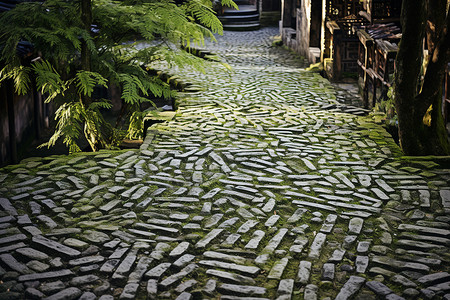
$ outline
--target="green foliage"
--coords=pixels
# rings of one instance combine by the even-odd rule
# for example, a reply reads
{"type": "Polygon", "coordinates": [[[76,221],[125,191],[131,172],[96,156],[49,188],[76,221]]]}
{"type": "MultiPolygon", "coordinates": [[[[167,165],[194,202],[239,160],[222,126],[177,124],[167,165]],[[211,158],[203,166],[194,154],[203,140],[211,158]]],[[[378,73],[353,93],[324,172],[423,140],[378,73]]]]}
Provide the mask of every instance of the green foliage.
{"type": "MultiPolygon", "coordinates": [[[[160,68],[185,67],[203,71],[206,61],[179,49],[191,45],[203,45],[205,37],[214,40],[214,33],[222,34],[223,27],[214,12],[211,0],[186,0],[179,4],[172,0],[76,0],[72,1],[58,0],[47,0],[43,2],[25,2],[0,16],[0,60],[3,67],[0,73],[0,82],[10,79],[14,80],[16,92],[23,95],[32,89],[31,78],[35,78],[36,87],[46,98],[45,102],[53,102],[59,106],[55,115],[57,123],[54,135],[45,145],[52,146],[61,138],[71,152],[80,151],[79,140],[84,136],[94,150],[114,146],[116,139],[122,137],[120,130],[112,128],[103,118],[101,111],[111,109],[111,104],[103,99],[92,99],[96,87],[107,87],[111,84],[120,87],[122,100],[131,111],[127,113],[129,117],[128,138],[141,138],[143,113],[139,109],[142,103],[152,103],[151,97],[171,98],[175,96],[168,83],[147,71],[156,66],[160,68]],[[18,57],[16,49],[20,41],[27,41],[33,44],[35,55],[42,58],[31,61],[18,57]],[[92,2],[93,31],[86,31],[81,16],[82,2],[92,2]],[[91,67],[82,68],[80,53],[87,48],[91,67]]],[[[221,0],[222,5],[237,7],[233,0],[221,0]]]]}
{"type": "Polygon", "coordinates": [[[5,80],[13,79],[16,93],[20,95],[24,95],[29,91],[30,87],[30,78],[29,76],[30,68],[23,66],[12,67],[11,65],[6,65],[0,72],[0,83],[5,80]]]}
{"type": "Polygon", "coordinates": [[[398,122],[398,119],[396,111],[394,98],[393,95],[393,90],[394,89],[390,88],[387,94],[387,98],[385,100],[376,103],[372,114],[382,116],[383,121],[386,125],[391,126],[397,126],[398,122]]]}
{"type": "Polygon", "coordinates": [[[60,95],[64,96],[64,92],[66,91],[68,87],[67,83],[63,81],[61,77],[54,67],[52,66],[50,62],[44,60],[35,62],[32,67],[35,73],[36,77],[36,85],[40,90],[42,94],[47,95],[46,101],[47,103],[54,99],[60,95]]]}
{"type": "Polygon", "coordinates": [[[145,116],[148,112],[144,111],[144,112],[139,111],[135,111],[130,118],[130,122],[126,137],[129,139],[143,139],[144,128],[143,127],[143,121],[145,116]]]}
{"type": "Polygon", "coordinates": [[[106,122],[100,112],[100,108],[112,108],[108,100],[102,100],[91,103],[87,109],[84,104],[79,101],[67,102],[62,104],[55,113],[55,117],[57,124],[54,133],[48,142],[41,145],[40,147],[49,147],[54,146],[61,137],[64,144],[68,147],[70,152],[80,152],[81,150],[77,142],[83,133],[91,147],[95,151],[101,148],[111,148],[118,145],[117,137],[121,136],[119,132],[106,122]],[[104,130],[108,132],[108,135],[104,134],[104,130]]]}
{"type": "Polygon", "coordinates": [[[190,15],[196,19],[202,24],[211,29],[213,33],[222,33],[223,31],[222,25],[220,21],[216,17],[215,19],[215,14],[213,10],[211,1],[199,0],[191,0],[186,3],[187,7],[187,11],[190,15]]]}
{"type": "Polygon", "coordinates": [[[76,85],[78,89],[78,93],[89,97],[91,96],[93,91],[94,91],[94,87],[99,86],[107,87],[107,81],[104,77],[99,74],[95,72],[91,72],[83,70],[81,70],[77,72],[76,77],[76,85]]]}
{"type": "Polygon", "coordinates": [[[46,146],[50,147],[55,145],[58,140],[62,137],[63,139],[63,143],[68,147],[70,152],[77,152],[81,151],[77,143],[78,138],[79,138],[82,131],[83,113],[83,105],[79,102],[75,102],[73,103],[69,102],[61,105],[56,112],[55,117],[58,120],[54,134],[52,136],[48,142],[40,146],[41,147],[46,146]]]}

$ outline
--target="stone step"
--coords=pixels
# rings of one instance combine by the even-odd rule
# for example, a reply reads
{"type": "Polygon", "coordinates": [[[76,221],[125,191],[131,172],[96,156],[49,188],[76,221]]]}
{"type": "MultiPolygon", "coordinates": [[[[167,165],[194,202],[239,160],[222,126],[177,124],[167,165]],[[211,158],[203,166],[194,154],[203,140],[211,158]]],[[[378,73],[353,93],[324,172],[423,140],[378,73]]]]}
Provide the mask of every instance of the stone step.
{"type": "Polygon", "coordinates": [[[254,21],[258,21],[259,19],[259,14],[256,12],[252,14],[234,15],[229,15],[219,16],[219,20],[223,23],[234,22],[236,21],[241,22],[254,21]]]}
{"type": "Polygon", "coordinates": [[[224,30],[235,31],[247,31],[256,30],[260,28],[260,26],[259,22],[255,22],[255,23],[242,24],[238,24],[232,23],[234,24],[229,24],[223,25],[224,30]]]}
{"type": "Polygon", "coordinates": [[[245,16],[249,15],[258,14],[258,12],[256,8],[249,7],[251,8],[240,8],[239,10],[233,9],[225,10],[223,14],[223,16],[245,16]]]}

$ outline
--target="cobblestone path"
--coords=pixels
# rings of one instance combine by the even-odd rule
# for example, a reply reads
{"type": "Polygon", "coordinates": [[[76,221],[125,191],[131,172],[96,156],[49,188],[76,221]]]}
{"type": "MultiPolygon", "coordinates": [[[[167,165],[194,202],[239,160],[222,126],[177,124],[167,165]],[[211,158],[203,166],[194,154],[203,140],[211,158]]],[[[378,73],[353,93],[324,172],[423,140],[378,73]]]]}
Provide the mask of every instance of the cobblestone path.
{"type": "Polygon", "coordinates": [[[396,145],[382,128],[357,115],[362,110],[342,104],[344,96],[319,75],[301,70],[302,63],[287,51],[270,47],[273,28],[250,33],[227,33],[218,46],[210,45],[213,51],[223,55],[235,71],[226,74],[218,67],[211,68],[206,74],[184,74],[200,91],[182,96],[175,120],[153,126],[140,150],[96,153],[31,159],[0,170],[0,299],[146,299],[354,299],[450,299],[449,249],[450,235],[450,172],[429,161],[402,160],[396,145]]]}

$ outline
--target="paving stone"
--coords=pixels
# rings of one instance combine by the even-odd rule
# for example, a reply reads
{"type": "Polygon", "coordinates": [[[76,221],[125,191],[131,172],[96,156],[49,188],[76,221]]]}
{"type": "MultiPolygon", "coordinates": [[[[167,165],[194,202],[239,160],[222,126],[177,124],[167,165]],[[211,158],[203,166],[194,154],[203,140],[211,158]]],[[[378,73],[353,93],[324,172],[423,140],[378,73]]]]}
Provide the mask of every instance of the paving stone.
{"type": "Polygon", "coordinates": [[[223,232],[223,229],[214,229],[210,231],[203,239],[196,243],[195,247],[198,248],[202,248],[206,247],[210,243],[218,236],[223,232]]]}
{"type": "Polygon", "coordinates": [[[352,218],[349,223],[349,234],[358,235],[361,231],[363,226],[364,220],[360,218],[352,218]]]}
{"type": "Polygon", "coordinates": [[[195,256],[190,254],[185,254],[179,258],[173,263],[174,267],[181,268],[185,267],[187,265],[195,259],[195,256]]]}
{"type": "Polygon", "coordinates": [[[75,287],[70,287],[68,288],[63,290],[44,299],[49,300],[66,300],[77,299],[80,295],[81,297],[82,292],[81,290],[75,287]]]}
{"type": "Polygon", "coordinates": [[[95,275],[91,274],[89,275],[87,275],[75,277],[70,281],[70,285],[73,286],[78,286],[90,283],[93,283],[99,279],[99,277],[95,275]]]}
{"type": "Polygon", "coordinates": [[[346,251],[342,249],[335,249],[333,253],[331,257],[330,257],[328,261],[331,262],[341,262],[345,255],[346,251]]]}
{"type": "Polygon", "coordinates": [[[87,256],[89,257],[84,257],[76,259],[71,260],[69,261],[69,265],[74,266],[82,265],[86,264],[99,263],[104,261],[106,259],[102,256],[87,256]]]}
{"type": "Polygon", "coordinates": [[[333,281],[335,276],[335,265],[331,263],[326,263],[323,265],[322,274],[322,279],[324,280],[333,281]]]}
{"type": "Polygon", "coordinates": [[[403,295],[407,298],[405,299],[415,299],[419,294],[420,296],[420,292],[418,290],[411,288],[407,288],[409,289],[405,289],[402,294],[403,295]]]}
{"type": "Polygon", "coordinates": [[[73,272],[67,269],[61,269],[63,270],[54,271],[39,273],[31,274],[27,274],[19,276],[18,280],[19,282],[28,281],[42,280],[55,278],[59,278],[67,276],[73,275],[73,272]]]}
{"type": "Polygon", "coordinates": [[[7,198],[0,198],[0,204],[1,208],[9,214],[9,215],[14,216],[18,216],[17,210],[14,207],[11,203],[7,198]]]}
{"type": "Polygon", "coordinates": [[[250,285],[255,284],[255,280],[254,279],[250,277],[237,274],[218,270],[212,269],[208,269],[206,272],[207,275],[215,276],[219,278],[220,279],[237,283],[246,284],[250,285]]]}
{"type": "Polygon", "coordinates": [[[290,297],[291,297],[292,294],[294,289],[294,280],[292,279],[282,279],[284,280],[280,280],[277,292],[277,295],[280,296],[284,295],[290,297]]]}
{"type": "Polygon", "coordinates": [[[169,254],[169,256],[173,257],[177,257],[180,256],[185,253],[186,249],[187,251],[190,246],[190,243],[188,242],[183,242],[179,244],[178,245],[178,246],[173,249],[169,254]]]}
{"type": "Polygon", "coordinates": [[[237,233],[245,233],[247,232],[259,223],[258,221],[254,220],[248,220],[243,224],[241,226],[237,231],[237,233]]]}
{"type": "Polygon", "coordinates": [[[28,262],[27,261],[26,266],[29,268],[37,272],[42,272],[47,271],[50,267],[50,265],[41,262],[36,260],[32,260],[28,262]]]}
{"type": "Polygon", "coordinates": [[[280,280],[282,277],[284,271],[289,261],[289,259],[287,258],[283,258],[283,259],[276,261],[272,267],[267,277],[269,279],[275,279],[280,280]]]}
{"type": "Polygon", "coordinates": [[[253,238],[249,241],[245,247],[247,249],[257,249],[258,247],[260,242],[265,235],[265,232],[260,230],[256,230],[253,234],[253,238]]]}
{"type": "Polygon", "coordinates": [[[264,295],[265,294],[267,290],[263,287],[251,286],[242,285],[226,284],[222,284],[217,288],[223,293],[229,293],[248,296],[264,295]]]}
{"type": "Polygon", "coordinates": [[[124,247],[125,248],[119,247],[107,258],[112,259],[116,259],[120,258],[126,253],[130,250],[128,249],[130,248],[124,247]]]}
{"type": "Polygon", "coordinates": [[[146,287],[147,294],[150,299],[154,299],[156,296],[158,292],[158,281],[154,279],[149,279],[151,280],[148,280],[146,287]]]}
{"type": "Polygon", "coordinates": [[[430,268],[429,266],[419,263],[397,260],[390,258],[386,256],[373,256],[371,259],[373,263],[378,264],[392,268],[396,268],[402,270],[410,270],[418,272],[429,272],[430,268]]]}
{"type": "Polygon", "coordinates": [[[80,296],[79,300],[93,300],[97,299],[97,297],[94,293],[90,292],[85,292],[80,296]]]}
{"type": "Polygon", "coordinates": [[[129,276],[128,279],[128,283],[139,283],[147,270],[149,266],[152,262],[153,261],[151,258],[145,257],[141,257],[138,261],[137,265],[129,276]]]}
{"type": "Polygon", "coordinates": [[[402,297],[395,294],[390,294],[386,296],[386,299],[389,300],[404,300],[406,299],[402,297]]]}
{"type": "Polygon", "coordinates": [[[119,295],[119,299],[135,299],[137,291],[139,287],[139,284],[137,283],[130,283],[126,284],[120,296],[119,295]]]}
{"type": "Polygon", "coordinates": [[[27,239],[26,235],[22,234],[15,234],[17,235],[12,235],[5,237],[0,238],[0,245],[8,244],[14,242],[23,241],[27,239]]]}
{"type": "Polygon", "coordinates": [[[450,190],[440,190],[439,193],[441,198],[442,206],[445,208],[450,208],[450,190]]]}
{"type": "Polygon", "coordinates": [[[450,280],[450,274],[446,272],[439,272],[437,273],[429,274],[421,277],[417,279],[417,283],[418,282],[423,285],[426,286],[432,285],[450,280]]]}
{"type": "Polygon", "coordinates": [[[364,283],[365,282],[365,278],[356,276],[350,276],[349,280],[346,282],[337,295],[335,299],[338,300],[344,300],[351,299],[360,289],[364,283]]]}
{"type": "Polygon", "coordinates": [[[183,278],[199,267],[195,264],[190,264],[181,270],[181,271],[166,278],[158,284],[164,289],[166,289],[182,279],[183,278]]]}
{"type": "Polygon", "coordinates": [[[450,282],[445,282],[432,286],[428,287],[428,289],[434,291],[432,292],[439,293],[446,292],[450,291],[450,282]]]}
{"type": "Polygon", "coordinates": [[[436,235],[446,237],[450,237],[450,230],[435,228],[430,227],[413,225],[407,224],[400,224],[398,227],[399,230],[418,232],[426,234],[436,235]]]}
{"type": "Polygon", "coordinates": [[[299,221],[303,215],[307,210],[302,208],[298,208],[287,221],[287,223],[295,223],[299,221]]]}
{"type": "Polygon", "coordinates": [[[15,259],[11,254],[6,253],[0,255],[0,260],[12,270],[17,272],[21,274],[28,274],[33,273],[28,267],[15,259]]]}
{"type": "Polygon", "coordinates": [[[25,292],[25,296],[29,299],[40,299],[45,298],[45,294],[44,294],[40,291],[34,288],[28,287],[25,292]]]}
{"type": "Polygon", "coordinates": [[[348,249],[352,248],[356,241],[357,237],[356,235],[349,235],[345,237],[342,245],[344,249],[348,249]]]}
{"type": "Polygon", "coordinates": [[[298,271],[297,273],[296,282],[298,282],[304,285],[305,283],[306,285],[309,281],[312,264],[311,262],[307,261],[301,261],[299,265],[298,271]]]}
{"type": "Polygon", "coordinates": [[[180,300],[189,300],[193,299],[193,295],[187,292],[183,292],[175,299],[180,300]]]}
{"type": "Polygon", "coordinates": [[[222,214],[215,214],[206,220],[206,221],[204,225],[205,228],[209,228],[213,227],[221,220],[224,215],[222,214]]]}
{"type": "Polygon", "coordinates": [[[48,282],[42,283],[39,288],[42,292],[49,294],[50,293],[55,293],[60,291],[66,288],[66,285],[60,280],[56,280],[58,281],[48,282]]]}
{"type": "Polygon", "coordinates": [[[391,281],[401,285],[405,287],[413,287],[413,288],[417,287],[417,284],[416,284],[404,276],[400,274],[398,274],[391,277],[391,281]]]}
{"type": "Polygon", "coordinates": [[[161,263],[148,271],[145,275],[146,277],[151,278],[156,278],[158,279],[170,268],[171,264],[172,263],[161,263]]]}
{"type": "Polygon", "coordinates": [[[203,256],[207,258],[219,260],[222,260],[238,264],[244,264],[246,263],[246,259],[245,258],[233,255],[226,254],[214,251],[207,251],[203,253],[203,256]]]}
{"type": "Polygon", "coordinates": [[[216,280],[210,279],[206,282],[206,283],[203,289],[203,293],[204,292],[209,295],[213,294],[215,292],[217,284],[216,280]]]}
{"type": "Polygon", "coordinates": [[[312,284],[308,284],[305,288],[304,295],[304,300],[316,300],[317,298],[317,294],[318,288],[316,285],[312,284]]]}
{"type": "Polygon", "coordinates": [[[289,229],[283,228],[278,231],[278,232],[268,243],[267,245],[262,251],[263,254],[269,254],[274,252],[280,244],[287,233],[289,229]]]}
{"type": "Polygon", "coordinates": [[[116,270],[112,276],[112,279],[116,281],[124,281],[126,278],[126,276],[130,271],[136,259],[136,255],[127,255],[123,260],[118,266],[116,270]]]}
{"type": "Polygon", "coordinates": [[[362,241],[358,243],[357,250],[358,253],[362,253],[363,254],[368,252],[369,250],[370,245],[370,241],[362,241]]]}
{"type": "Polygon", "coordinates": [[[324,244],[326,239],[326,235],[322,233],[318,233],[315,238],[311,245],[309,255],[308,253],[308,258],[314,259],[318,259],[320,256],[320,252],[324,244]]]}
{"type": "Polygon", "coordinates": [[[329,214],[326,219],[320,230],[322,232],[326,233],[330,233],[332,230],[334,226],[338,216],[334,214],[329,214]]]}
{"type": "Polygon", "coordinates": [[[359,256],[359,254],[356,258],[355,262],[356,272],[359,273],[365,273],[367,268],[369,264],[369,257],[367,256],[359,256]]]}
{"type": "Polygon", "coordinates": [[[272,198],[270,198],[262,208],[262,211],[266,213],[267,213],[271,212],[274,208],[276,203],[276,200],[272,198]]]}
{"type": "Polygon", "coordinates": [[[426,300],[427,299],[431,299],[435,297],[436,293],[428,289],[421,289],[420,292],[426,300]]]}
{"type": "Polygon", "coordinates": [[[213,260],[200,260],[198,263],[201,265],[212,267],[216,267],[229,270],[236,271],[247,274],[248,275],[255,276],[260,272],[260,268],[252,266],[249,266],[241,265],[233,263],[229,263],[213,260]]]}
{"type": "Polygon", "coordinates": [[[381,296],[387,296],[387,295],[392,293],[392,290],[382,283],[378,281],[367,281],[366,284],[366,286],[378,295],[381,296]]]}

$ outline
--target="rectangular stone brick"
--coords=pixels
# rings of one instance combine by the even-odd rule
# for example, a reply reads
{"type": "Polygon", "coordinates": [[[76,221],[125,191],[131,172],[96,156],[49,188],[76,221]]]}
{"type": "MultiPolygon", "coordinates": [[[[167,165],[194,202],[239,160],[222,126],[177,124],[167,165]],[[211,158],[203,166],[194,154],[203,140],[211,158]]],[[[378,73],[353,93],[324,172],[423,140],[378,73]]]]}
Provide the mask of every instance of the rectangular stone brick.
{"type": "Polygon", "coordinates": [[[318,259],[320,256],[320,252],[325,242],[327,236],[324,234],[320,232],[316,235],[316,236],[312,244],[311,245],[310,252],[308,256],[309,258],[314,259],[318,259]]]}
{"type": "Polygon", "coordinates": [[[55,241],[46,238],[42,236],[33,236],[32,239],[32,244],[33,244],[37,247],[42,247],[49,251],[55,252],[59,255],[66,257],[74,258],[80,255],[82,253],[81,252],[77,250],[61,244],[55,241]]]}
{"type": "Polygon", "coordinates": [[[72,271],[67,269],[63,269],[63,270],[39,273],[29,274],[19,276],[18,280],[19,282],[30,281],[34,281],[38,280],[39,281],[49,279],[59,278],[73,275],[72,271]]]}
{"type": "Polygon", "coordinates": [[[8,199],[4,198],[0,198],[0,204],[1,208],[12,216],[17,216],[18,214],[16,210],[8,199]]]}
{"type": "Polygon", "coordinates": [[[9,236],[8,236],[1,238],[0,239],[0,245],[8,244],[11,243],[16,242],[23,241],[27,239],[27,236],[23,234],[17,234],[9,236]]]}
{"type": "Polygon", "coordinates": [[[242,265],[237,264],[233,263],[228,263],[220,261],[212,260],[200,260],[199,264],[211,267],[215,267],[230,270],[237,271],[239,272],[248,274],[252,276],[255,276],[260,272],[260,268],[258,267],[242,265]]]}
{"type": "Polygon", "coordinates": [[[202,239],[196,243],[195,247],[198,248],[203,248],[207,246],[212,240],[216,238],[219,234],[223,232],[223,229],[213,229],[202,239]]]}
{"type": "Polygon", "coordinates": [[[195,264],[190,264],[184,268],[178,273],[172,275],[168,277],[161,282],[160,281],[160,286],[165,289],[186,277],[189,274],[199,267],[195,264]]]}

